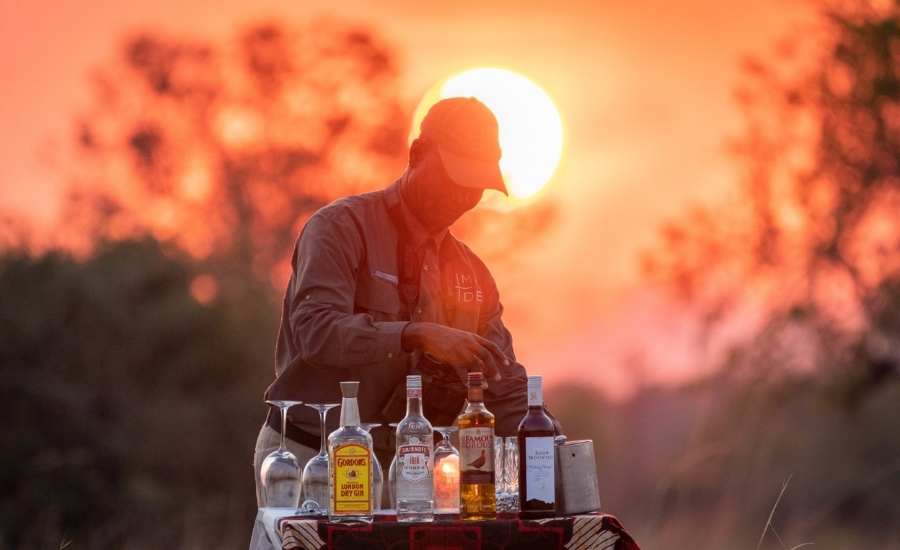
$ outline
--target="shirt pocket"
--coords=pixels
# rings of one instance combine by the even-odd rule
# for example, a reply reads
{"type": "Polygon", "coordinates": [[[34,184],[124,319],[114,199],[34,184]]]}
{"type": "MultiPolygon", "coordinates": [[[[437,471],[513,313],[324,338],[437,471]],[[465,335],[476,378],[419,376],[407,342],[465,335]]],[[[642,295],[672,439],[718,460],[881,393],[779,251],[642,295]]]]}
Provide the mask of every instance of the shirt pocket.
{"type": "Polygon", "coordinates": [[[369,313],[377,321],[391,321],[400,320],[401,310],[401,304],[397,286],[382,277],[377,277],[371,273],[365,273],[358,282],[354,307],[357,312],[369,313]]]}

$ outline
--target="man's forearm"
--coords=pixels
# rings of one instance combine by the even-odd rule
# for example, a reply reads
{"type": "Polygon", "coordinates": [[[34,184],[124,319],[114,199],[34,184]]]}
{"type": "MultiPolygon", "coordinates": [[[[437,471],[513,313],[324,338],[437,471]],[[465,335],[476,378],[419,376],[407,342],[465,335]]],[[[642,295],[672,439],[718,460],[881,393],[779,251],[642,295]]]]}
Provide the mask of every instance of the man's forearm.
{"type": "Polygon", "coordinates": [[[411,352],[416,349],[422,349],[430,323],[424,322],[409,322],[404,328],[401,335],[401,345],[404,351],[411,352]]]}
{"type": "Polygon", "coordinates": [[[293,336],[300,358],[312,365],[319,367],[356,367],[380,365],[384,363],[401,357],[403,353],[402,344],[402,330],[408,323],[404,321],[373,321],[368,314],[348,314],[317,305],[311,304],[296,311],[293,323],[293,336]]]}

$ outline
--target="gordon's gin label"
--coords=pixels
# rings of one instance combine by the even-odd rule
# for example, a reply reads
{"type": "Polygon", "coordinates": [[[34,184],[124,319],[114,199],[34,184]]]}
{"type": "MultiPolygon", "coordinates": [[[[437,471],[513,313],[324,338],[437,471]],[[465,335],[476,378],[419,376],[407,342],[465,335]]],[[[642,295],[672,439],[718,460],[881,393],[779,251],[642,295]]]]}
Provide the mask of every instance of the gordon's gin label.
{"type": "Polygon", "coordinates": [[[333,471],[334,475],[332,500],[334,513],[372,514],[370,493],[371,485],[371,457],[369,451],[365,446],[353,443],[336,446],[333,453],[334,464],[333,471]]]}

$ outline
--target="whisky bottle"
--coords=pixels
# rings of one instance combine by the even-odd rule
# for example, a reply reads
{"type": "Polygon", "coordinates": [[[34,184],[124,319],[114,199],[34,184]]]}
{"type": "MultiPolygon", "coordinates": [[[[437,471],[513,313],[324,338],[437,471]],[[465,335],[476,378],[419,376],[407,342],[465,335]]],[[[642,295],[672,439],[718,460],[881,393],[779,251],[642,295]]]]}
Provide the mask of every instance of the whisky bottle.
{"type": "Polygon", "coordinates": [[[519,424],[517,434],[519,454],[519,488],[520,516],[527,518],[553,517],[556,513],[555,470],[555,451],[554,444],[555,428],[553,420],[544,412],[541,385],[542,380],[540,376],[529,376],[527,380],[528,402],[528,411],[519,424]]]}
{"type": "Polygon", "coordinates": [[[340,427],[328,436],[329,470],[329,489],[330,497],[329,520],[334,521],[356,521],[371,522],[373,518],[373,508],[374,502],[372,490],[373,482],[372,461],[373,441],[370,435],[360,426],[359,410],[357,400],[359,381],[345,381],[340,383],[342,395],[340,427]]]}
{"type": "Polygon", "coordinates": [[[397,521],[433,521],[433,428],[422,412],[422,380],[420,375],[407,376],[407,406],[406,415],[396,427],[396,441],[397,471],[396,475],[397,521]]]}
{"type": "Polygon", "coordinates": [[[495,499],[494,456],[494,436],[495,418],[484,405],[484,385],[483,373],[471,371],[468,375],[468,403],[465,410],[457,419],[459,430],[460,456],[460,517],[465,520],[475,520],[492,519],[496,517],[495,499]]]}

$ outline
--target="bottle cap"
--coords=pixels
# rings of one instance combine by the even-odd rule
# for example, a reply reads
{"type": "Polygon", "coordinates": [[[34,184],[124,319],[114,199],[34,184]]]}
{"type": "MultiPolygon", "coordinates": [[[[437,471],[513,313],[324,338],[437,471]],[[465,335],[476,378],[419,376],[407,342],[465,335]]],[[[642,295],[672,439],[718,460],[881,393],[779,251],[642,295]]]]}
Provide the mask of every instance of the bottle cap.
{"type": "Polygon", "coordinates": [[[408,375],[406,378],[407,389],[422,389],[422,379],[420,375],[408,375]]]}
{"type": "Polygon", "coordinates": [[[543,405],[542,386],[541,387],[542,377],[538,376],[527,376],[527,398],[529,407],[538,407],[543,405]]]}
{"type": "Polygon", "coordinates": [[[471,386],[481,386],[483,383],[484,377],[482,372],[469,372],[467,377],[468,385],[471,386]]]}
{"type": "Polygon", "coordinates": [[[359,381],[341,381],[340,385],[343,398],[356,398],[358,395],[359,381]]]}

